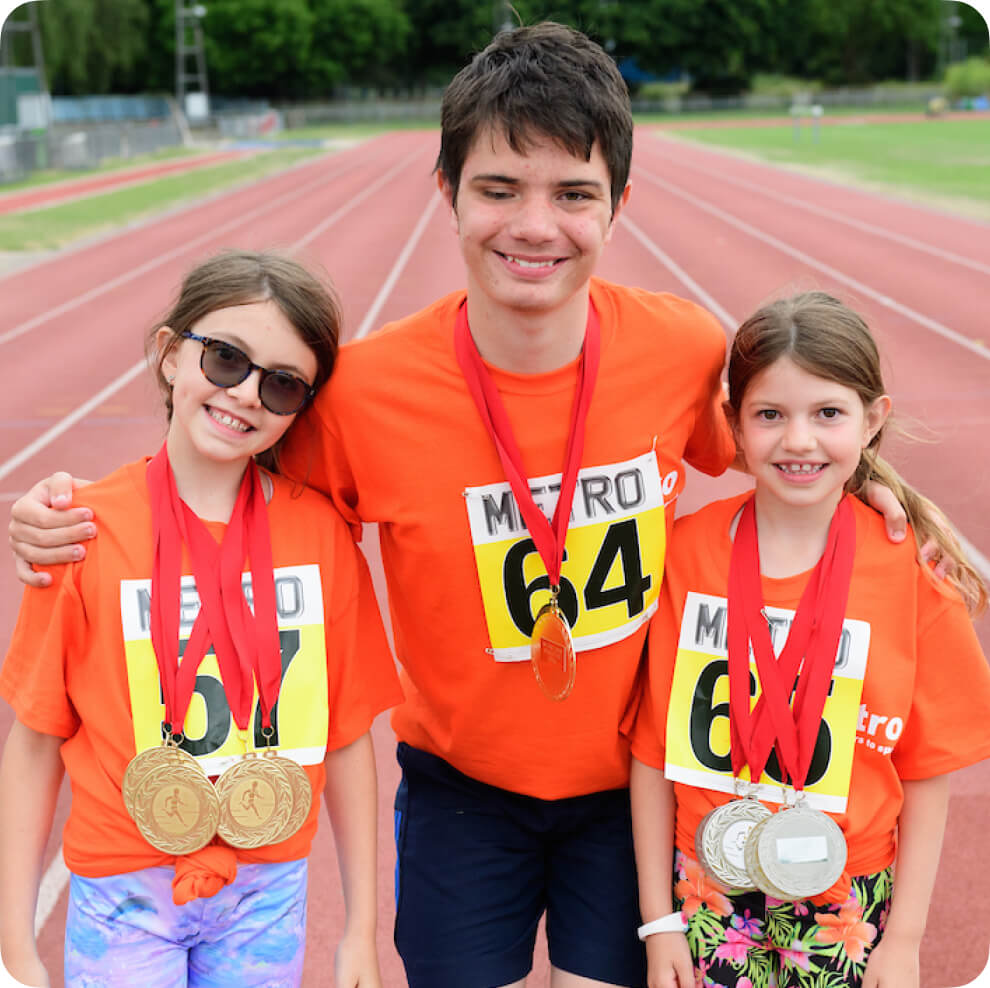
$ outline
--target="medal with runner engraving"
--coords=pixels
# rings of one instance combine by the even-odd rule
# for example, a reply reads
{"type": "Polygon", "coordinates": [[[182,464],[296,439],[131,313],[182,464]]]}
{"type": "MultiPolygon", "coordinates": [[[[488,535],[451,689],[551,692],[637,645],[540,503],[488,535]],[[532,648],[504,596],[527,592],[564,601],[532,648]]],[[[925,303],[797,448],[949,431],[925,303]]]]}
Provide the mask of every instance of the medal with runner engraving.
{"type": "Polygon", "coordinates": [[[220,809],[216,793],[208,778],[193,757],[184,752],[171,741],[161,748],[141,753],[128,765],[135,768],[128,783],[125,804],[146,842],[162,852],[175,855],[191,854],[210,842],[216,832],[220,809]]]}
{"type": "Polygon", "coordinates": [[[800,798],[794,807],[785,807],[770,816],[750,834],[745,853],[751,877],[762,892],[784,901],[794,901],[812,898],[828,890],[841,876],[847,860],[847,845],[840,827],[827,814],[806,806],[800,798]]]}
{"type": "Polygon", "coordinates": [[[569,625],[557,602],[557,594],[553,593],[551,601],[543,606],[537,614],[531,641],[531,662],[535,677],[541,689],[551,699],[560,701],[567,697],[573,687],[576,673],[576,659],[569,625]]]}
{"type": "Polygon", "coordinates": [[[470,331],[465,304],[459,311],[455,325],[455,352],[466,383],[480,415],[492,439],[522,518],[546,571],[552,599],[537,612],[531,637],[531,663],[538,686],[548,698],[560,702],[570,694],[576,678],[576,658],[569,623],[558,603],[566,537],[583,449],[586,424],[600,360],[600,328],[597,314],[590,300],[576,394],[573,408],[561,482],[551,521],[536,504],[524,471],[522,455],[514,436],[512,425],[491,374],[481,357],[470,331]]]}
{"type": "Polygon", "coordinates": [[[221,775],[216,784],[216,793],[219,801],[220,811],[216,833],[232,846],[243,849],[251,849],[278,842],[292,815],[294,799],[292,784],[281,763],[287,760],[249,752],[221,775]]]}
{"type": "Polygon", "coordinates": [[[771,815],[770,810],[757,800],[752,798],[734,800],[713,809],[703,818],[695,833],[695,849],[698,860],[707,873],[734,891],[752,891],[757,887],[747,868],[745,853],[748,838],[755,827],[771,815]]]}

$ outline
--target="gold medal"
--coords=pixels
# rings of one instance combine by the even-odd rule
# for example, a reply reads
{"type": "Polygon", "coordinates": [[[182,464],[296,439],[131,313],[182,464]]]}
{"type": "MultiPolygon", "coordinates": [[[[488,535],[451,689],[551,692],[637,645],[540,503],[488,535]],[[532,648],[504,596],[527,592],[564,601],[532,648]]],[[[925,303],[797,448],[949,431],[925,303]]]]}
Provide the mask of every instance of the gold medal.
{"type": "Polygon", "coordinates": [[[752,880],[766,894],[783,901],[794,901],[812,898],[826,891],[841,877],[847,858],[847,845],[840,827],[825,813],[806,806],[800,800],[795,806],[785,807],[752,829],[746,847],[745,856],[752,880]]]}
{"type": "Polygon", "coordinates": [[[576,659],[569,625],[557,602],[557,596],[555,592],[549,603],[543,606],[537,614],[531,639],[531,664],[538,684],[546,696],[555,701],[566,699],[574,686],[576,672],[576,659]]]}
{"type": "Polygon", "coordinates": [[[268,749],[264,757],[276,761],[288,780],[292,794],[292,810],[288,820],[276,839],[277,842],[284,841],[296,833],[307,819],[312,806],[313,794],[310,778],[303,767],[293,760],[278,755],[273,749],[268,749]]]}
{"type": "Polygon", "coordinates": [[[194,758],[170,742],[160,748],[142,752],[132,760],[125,775],[125,806],[145,840],[155,848],[165,853],[176,855],[190,854],[207,845],[216,832],[220,809],[214,787],[194,758]]]}
{"type": "Polygon", "coordinates": [[[233,766],[222,774],[215,785],[220,805],[220,817],[216,832],[231,846],[243,849],[251,849],[277,842],[293,814],[294,800],[293,786],[282,764],[285,759],[262,756],[249,752],[233,766]]]}
{"type": "Polygon", "coordinates": [[[772,814],[761,802],[751,798],[733,800],[715,808],[704,817],[695,834],[695,847],[697,858],[706,872],[734,891],[752,891],[757,888],[747,868],[745,856],[745,849],[751,833],[757,825],[772,814]]]}

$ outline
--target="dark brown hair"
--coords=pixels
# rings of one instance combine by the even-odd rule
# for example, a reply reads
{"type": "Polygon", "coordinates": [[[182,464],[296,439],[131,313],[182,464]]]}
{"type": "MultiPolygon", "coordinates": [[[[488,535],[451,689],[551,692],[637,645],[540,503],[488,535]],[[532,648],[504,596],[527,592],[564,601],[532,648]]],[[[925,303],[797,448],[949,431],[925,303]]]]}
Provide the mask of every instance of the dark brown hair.
{"type": "Polygon", "coordinates": [[[456,75],[444,93],[441,115],[441,146],[436,165],[449,183],[454,206],[464,162],[477,136],[487,130],[501,132],[512,149],[523,154],[538,141],[549,138],[574,155],[589,160],[594,142],[598,142],[609,172],[613,214],[627,183],[631,161],[633,124],[627,88],[612,58],[597,44],[575,29],[551,21],[501,32],[456,75]]]}
{"type": "MultiPolygon", "coordinates": [[[[152,329],[148,338],[148,347],[153,359],[157,381],[170,420],[172,413],[172,389],[163,372],[163,361],[182,340],[182,334],[193,329],[202,318],[219,309],[271,300],[278,307],[317,359],[317,371],[313,386],[318,389],[330,376],[336,359],[341,319],[339,302],[328,280],[322,280],[284,252],[273,250],[259,252],[227,250],[200,263],[185,276],[176,299],[168,313],[152,329]],[[171,329],[171,335],[165,346],[156,351],[156,335],[163,326],[171,329]]],[[[259,465],[278,473],[278,449],[277,445],[255,457],[259,465]]]]}
{"type": "MultiPolygon", "coordinates": [[[[737,417],[747,388],[753,377],[785,356],[810,374],[837,383],[856,392],[866,408],[885,393],[879,351],[865,321],[853,310],[825,292],[811,291],[776,301],[759,310],[740,326],[732,345],[728,366],[729,407],[737,417]]],[[[878,455],[884,427],[880,428],[862,453],[856,471],[846,485],[846,490],[864,499],[867,483],[874,480],[890,488],[904,508],[919,546],[932,541],[940,554],[955,563],[948,579],[956,586],[974,615],[987,608],[988,593],[986,583],[967,558],[940,509],[905,482],[888,462],[878,455]]]]}

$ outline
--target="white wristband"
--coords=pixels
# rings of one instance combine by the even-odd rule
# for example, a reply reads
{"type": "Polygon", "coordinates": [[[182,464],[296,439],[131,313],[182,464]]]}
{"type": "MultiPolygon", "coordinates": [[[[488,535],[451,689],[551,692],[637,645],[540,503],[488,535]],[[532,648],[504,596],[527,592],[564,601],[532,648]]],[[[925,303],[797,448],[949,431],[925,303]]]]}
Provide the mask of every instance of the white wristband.
{"type": "Polygon", "coordinates": [[[637,933],[640,940],[644,941],[653,934],[665,932],[683,932],[687,930],[688,924],[684,918],[682,912],[678,911],[647,923],[638,928],[637,933]]]}

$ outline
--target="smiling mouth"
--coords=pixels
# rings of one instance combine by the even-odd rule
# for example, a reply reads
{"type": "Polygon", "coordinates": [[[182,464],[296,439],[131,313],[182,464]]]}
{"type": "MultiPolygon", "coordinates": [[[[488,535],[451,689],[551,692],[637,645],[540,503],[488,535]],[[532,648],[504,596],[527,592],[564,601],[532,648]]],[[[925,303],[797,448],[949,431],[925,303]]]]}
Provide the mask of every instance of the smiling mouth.
{"type": "Polygon", "coordinates": [[[529,260],[497,251],[496,252],[499,256],[505,260],[521,267],[535,270],[551,268],[563,261],[563,258],[550,258],[538,260],[529,260]]]}
{"type": "Polygon", "coordinates": [[[235,431],[244,433],[253,431],[254,427],[239,418],[224,412],[211,406],[206,406],[207,413],[213,420],[222,425],[235,431]]]}
{"type": "Polygon", "coordinates": [[[790,475],[805,476],[820,473],[826,468],[827,464],[821,463],[778,463],[773,465],[778,471],[790,475]]]}

